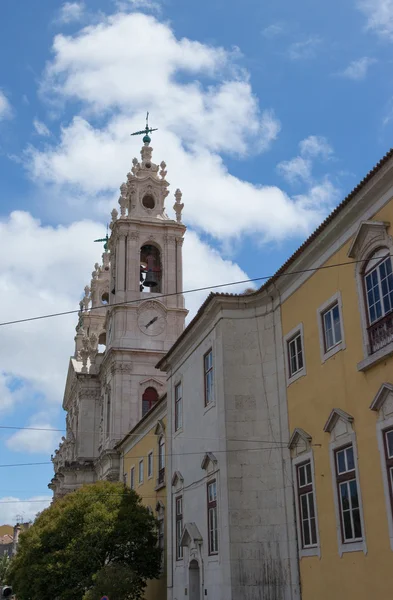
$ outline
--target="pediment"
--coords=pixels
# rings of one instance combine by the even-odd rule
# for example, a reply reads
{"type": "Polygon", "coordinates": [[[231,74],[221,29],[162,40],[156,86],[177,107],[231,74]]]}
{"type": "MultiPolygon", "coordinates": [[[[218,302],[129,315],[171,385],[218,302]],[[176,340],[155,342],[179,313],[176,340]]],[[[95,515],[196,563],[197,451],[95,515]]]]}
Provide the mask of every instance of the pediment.
{"type": "Polygon", "coordinates": [[[295,428],[292,434],[288,444],[288,448],[292,450],[297,446],[304,446],[307,450],[310,445],[312,440],[312,436],[302,429],[300,428],[295,428]]]}
{"type": "Polygon", "coordinates": [[[385,403],[389,396],[389,395],[393,393],[393,385],[389,383],[383,383],[379,389],[370,406],[370,409],[374,411],[379,411],[385,403]]]}
{"type": "Polygon", "coordinates": [[[200,533],[197,526],[194,522],[189,522],[185,524],[180,542],[180,545],[184,547],[192,545],[196,545],[196,543],[204,541],[200,533]]]}
{"type": "Polygon", "coordinates": [[[158,420],[157,424],[154,430],[154,434],[158,436],[163,435],[165,435],[165,425],[162,419],[158,420]]]}
{"type": "Polygon", "coordinates": [[[338,422],[340,421],[347,425],[353,423],[354,419],[351,415],[339,408],[334,408],[331,412],[327,421],[324,427],[324,431],[330,433],[334,430],[338,422]]]}
{"type": "Polygon", "coordinates": [[[163,387],[163,383],[157,379],[153,377],[140,381],[139,386],[153,387],[158,386],[160,387],[163,387]]]}
{"type": "Polygon", "coordinates": [[[213,468],[217,466],[218,461],[214,454],[211,452],[207,452],[204,456],[201,463],[201,468],[204,470],[208,470],[210,466],[211,467],[213,468]]]}
{"type": "Polygon", "coordinates": [[[172,478],[172,482],[171,483],[174,488],[178,483],[183,484],[184,480],[184,479],[180,472],[179,471],[175,471],[172,478]]]}
{"type": "Polygon", "coordinates": [[[156,512],[160,514],[161,513],[165,510],[165,506],[163,502],[160,500],[158,500],[156,504],[156,512]]]}
{"type": "Polygon", "coordinates": [[[360,225],[354,237],[348,252],[348,256],[355,259],[367,252],[368,247],[374,247],[376,242],[387,243],[388,240],[387,229],[390,225],[390,222],[370,221],[363,221],[360,225]]]}

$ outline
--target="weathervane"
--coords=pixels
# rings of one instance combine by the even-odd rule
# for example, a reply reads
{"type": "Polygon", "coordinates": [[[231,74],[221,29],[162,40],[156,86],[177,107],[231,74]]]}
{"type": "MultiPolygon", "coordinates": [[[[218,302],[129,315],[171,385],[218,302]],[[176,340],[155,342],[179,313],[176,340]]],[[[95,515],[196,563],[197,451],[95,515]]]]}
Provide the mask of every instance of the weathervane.
{"type": "Polygon", "coordinates": [[[105,253],[108,249],[108,243],[109,239],[108,230],[108,225],[107,223],[107,228],[106,237],[104,238],[94,240],[94,242],[104,242],[104,247],[105,253]]]}
{"type": "Polygon", "coordinates": [[[149,112],[147,112],[146,119],[146,125],[144,130],[138,131],[131,134],[130,133],[131,136],[140,135],[144,134],[143,141],[145,143],[150,143],[151,139],[149,135],[148,134],[154,132],[152,131],[157,131],[157,128],[153,129],[154,128],[149,128],[148,120],[149,116],[149,112]]]}

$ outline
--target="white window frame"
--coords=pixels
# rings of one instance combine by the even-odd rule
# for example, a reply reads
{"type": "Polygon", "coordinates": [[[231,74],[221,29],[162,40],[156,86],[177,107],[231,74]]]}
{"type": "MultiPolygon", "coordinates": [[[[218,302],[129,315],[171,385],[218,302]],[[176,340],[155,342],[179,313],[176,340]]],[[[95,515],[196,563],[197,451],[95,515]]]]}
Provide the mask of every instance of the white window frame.
{"type": "Polygon", "coordinates": [[[287,334],[284,338],[285,361],[286,367],[286,372],[287,386],[288,386],[301,377],[305,376],[306,374],[305,346],[304,341],[304,332],[303,323],[300,323],[287,334]],[[302,350],[303,364],[302,368],[292,375],[291,374],[290,360],[289,351],[289,343],[300,334],[301,338],[302,350]]]}
{"type": "Polygon", "coordinates": [[[143,484],[144,480],[144,459],[140,459],[138,465],[138,484],[141,485],[143,484]],[[141,468],[142,466],[142,470],[141,468]]]}
{"type": "Polygon", "coordinates": [[[215,477],[207,481],[206,493],[207,495],[206,501],[207,513],[207,524],[208,546],[208,555],[209,557],[218,555],[220,550],[219,519],[218,494],[218,482],[216,477],[215,477]],[[215,521],[217,536],[217,549],[212,550],[210,542],[210,513],[211,509],[215,511],[215,515],[216,523],[215,521]],[[209,487],[215,483],[216,496],[215,494],[215,501],[210,502],[209,497],[209,487]],[[214,507],[209,506],[213,503],[215,503],[214,507]]]}
{"type": "Polygon", "coordinates": [[[130,489],[131,489],[135,490],[135,465],[132,465],[130,469],[130,489]]]}
{"type": "Polygon", "coordinates": [[[183,402],[183,381],[179,380],[174,386],[174,433],[177,433],[183,429],[183,407],[184,409],[183,402]],[[178,401],[176,400],[177,390],[180,389],[180,400],[178,401]],[[178,407],[180,407],[180,414],[181,418],[179,424],[178,415],[178,407]]]}
{"type": "Polygon", "coordinates": [[[312,556],[321,556],[321,552],[319,530],[318,515],[316,493],[314,457],[311,449],[309,451],[301,453],[292,460],[292,466],[293,480],[295,483],[295,498],[296,520],[299,556],[300,558],[312,556]],[[315,546],[303,547],[302,542],[301,516],[299,502],[299,496],[297,472],[299,465],[309,461],[311,465],[312,481],[316,526],[317,542],[315,546]]]}
{"type": "Polygon", "coordinates": [[[339,553],[340,557],[345,553],[350,552],[357,552],[362,551],[367,555],[366,532],[365,527],[363,506],[359,473],[358,464],[358,458],[356,438],[356,434],[353,432],[345,434],[330,442],[329,448],[331,469],[332,480],[336,521],[336,527],[339,553]],[[341,515],[340,500],[338,492],[336,461],[336,451],[351,444],[353,447],[354,461],[359,503],[360,516],[363,538],[362,540],[351,542],[343,542],[342,535],[341,515]]]}
{"type": "Polygon", "coordinates": [[[342,299],[340,290],[338,291],[332,296],[317,309],[317,314],[319,334],[320,347],[321,359],[322,363],[326,362],[327,360],[340,351],[344,350],[346,348],[344,331],[343,320],[342,299]],[[325,334],[324,315],[337,304],[338,306],[340,320],[341,338],[342,340],[325,352],[325,334]]]}
{"type": "Polygon", "coordinates": [[[184,523],[184,496],[181,494],[177,494],[175,497],[175,554],[177,562],[182,561],[184,557],[184,552],[183,548],[180,543],[183,531],[184,523]],[[177,509],[179,500],[181,503],[181,519],[178,519],[178,514],[177,509]],[[181,530],[182,531],[178,532],[178,524],[181,523],[181,530]]]}
{"type": "Polygon", "coordinates": [[[149,479],[153,478],[154,472],[154,459],[153,450],[151,450],[148,452],[147,459],[147,478],[149,479]],[[150,460],[151,462],[151,470],[149,469],[150,465],[150,460]]]}

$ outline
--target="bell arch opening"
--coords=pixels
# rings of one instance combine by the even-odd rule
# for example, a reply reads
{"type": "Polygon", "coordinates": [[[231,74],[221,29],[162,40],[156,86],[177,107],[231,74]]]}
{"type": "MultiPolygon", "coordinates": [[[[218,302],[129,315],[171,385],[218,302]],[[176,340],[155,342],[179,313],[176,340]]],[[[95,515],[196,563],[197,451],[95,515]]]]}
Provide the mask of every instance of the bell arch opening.
{"type": "Polygon", "coordinates": [[[153,387],[148,387],[144,392],[142,398],[142,417],[153,407],[158,400],[159,398],[157,390],[153,387]]]}
{"type": "Polygon", "coordinates": [[[100,353],[104,353],[106,349],[106,332],[102,332],[99,336],[98,341],[98,352],[100,353]]]}
{"type": "Polygon", "coordinates": [[[152,194],[145,194],[142,199],[142,204],[145,208],[150,209],[154,209],[155,205],[155,200],[152,194]]]}
{"type": "Polygon", "coordinates": [[[140,254],[140,292],[148,292],[161,293],[162,289],[162,284],[161,286],[162,278],[161,257],[160,250],[155,246],[150,244],[146,244],[141,247],[140,254]]]}

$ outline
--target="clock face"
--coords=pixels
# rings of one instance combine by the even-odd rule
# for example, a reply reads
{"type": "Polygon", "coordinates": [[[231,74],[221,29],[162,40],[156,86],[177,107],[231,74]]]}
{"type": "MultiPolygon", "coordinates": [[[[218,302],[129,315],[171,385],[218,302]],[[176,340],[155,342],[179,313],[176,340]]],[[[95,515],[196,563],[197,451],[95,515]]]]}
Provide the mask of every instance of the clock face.
{"type": "Polygon", "coordinates": [[[166,324],[166,320],[162,313],[154,308],[148,308],[140,312],[138,319],[138,325],[141,331],[147,335],[153,336],[160,335],[165,329],[166,324]]]}

